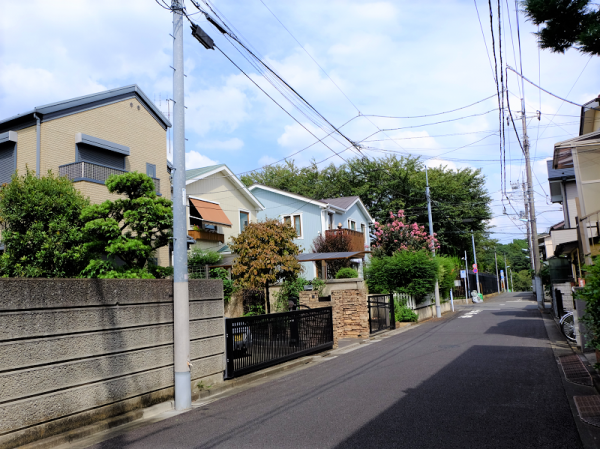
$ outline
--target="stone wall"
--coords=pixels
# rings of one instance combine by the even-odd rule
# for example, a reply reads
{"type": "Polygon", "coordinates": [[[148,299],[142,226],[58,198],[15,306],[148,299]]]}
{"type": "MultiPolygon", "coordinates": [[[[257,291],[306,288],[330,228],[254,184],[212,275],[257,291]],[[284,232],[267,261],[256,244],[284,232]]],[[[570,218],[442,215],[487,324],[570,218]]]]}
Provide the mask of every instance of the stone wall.
{"type": "Polygon", "coordinates": [[[316,292],[308,291],[300,292],[300,304],[311,308],[332,307],[334,335],[334,348],[338,347],[338,341],[340,338],[353,337],[361,337],[365,338],[369,336],[369,326],[368,313],[367,292],[364,290],[353,289],[351,290],[334,290],[331,294],[331,301],[319,301],[318,296],[316,292]]]}
{"type": "MultiPolygon", "coordinates": [[[[0,279],[0,449],[15,447],[139,408],[173,399],[173,306],[172,280],[14,279],[0,279]]],[[[211,384],[222,380],[224,349],[223,296],[221,280],[194,280],[189,283],[192,378],[193,393],[198,393],[197,383],[211,384]]]]}

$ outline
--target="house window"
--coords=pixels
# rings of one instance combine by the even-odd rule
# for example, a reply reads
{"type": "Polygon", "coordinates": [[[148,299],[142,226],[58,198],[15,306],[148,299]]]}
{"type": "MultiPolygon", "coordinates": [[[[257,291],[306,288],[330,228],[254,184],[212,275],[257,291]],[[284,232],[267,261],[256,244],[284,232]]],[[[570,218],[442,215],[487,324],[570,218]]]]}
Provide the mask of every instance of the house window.
{"type": "Polygon", "coordinates": [[[365,234],[366,230],[366,227],[364,223],[362,224],[361,225],[361,233],[365,234]]]}
{"type": "Polygon", "coordinates": [[[283,217],[284,223],[288,224],[294,228],[296,232],[298,238],[302,238],[302,230],[301,215],[297,214],[298,215],[291,215],[285,216],[283,217]]]}
{"type": "Polygon", "coordinates": [[[334,229],[334,214],[328,214],[328,229],[330,230],[334,229]]]}
{"type": "Polygon", "coordinates": [[[240,232],[243,232],[246,226],[248,225],[249,221],[249,213],[247,212],[240,211],[240,232]]]}
{"type": "Polygon", "coordinates": [[[354,231],[356,230],[356,222],[352,220],[348,220],[348,229],[350,229],[354,231]]]}
{"type": "Polygon", "coordinates": [[[156,178],[156,165],[154,164],[146,163],[146,174],[152,178],[156,178]]]}

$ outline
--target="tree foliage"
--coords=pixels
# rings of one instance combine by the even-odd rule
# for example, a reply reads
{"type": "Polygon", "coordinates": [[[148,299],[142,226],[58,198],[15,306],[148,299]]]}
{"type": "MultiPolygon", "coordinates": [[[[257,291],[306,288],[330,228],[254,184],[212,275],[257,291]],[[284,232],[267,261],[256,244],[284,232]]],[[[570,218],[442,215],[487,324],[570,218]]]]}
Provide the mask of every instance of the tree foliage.
{"type": "Polygon", "coordinates": [[[600,349],[600,257],[594,257],[594,265],[584,266],[585,274],[585,287],[577,292],[577,298],[586,300],[586,312],[583,318],[586,328],[587,346],[596,349],[600,349]]]}
{"type": "Polygon", "coordinates": [[[522,3],[526,17],[536,25],[545,25],[537,34],[539,46],[544,49],[549,49],[554,52],[564,53],[567,49],[574,47],[583,53],[600,56],[600,11],[592,1],[588,0],[524,0],[522,3]]]}
{"type": "Polygon", "coordinates": [[[302,269],[295,257],[300,251],[297,245],[292,242],[296,237],[296,231],[289,224],[280,222],[275,219],[268,219],[263,222],[249,223],[237,237],[232,237],[231,250],[239,256],[234,263],[232,271],[236,281],[242,288],[263,288],[267,283],[274,284],[279,281],[294,280],[302,269]]]}
{"type": "Polygon", "coordinates": [[[457,277],[459,269],[459,260],[457,257],[439,256],[434,257],[438,267],[438,276],[440,297],[445,298],[449,297],[449,292],[454,286],[454,281],[457,277]]]}
{"type": "Polygon", "coordinates": [[[391,256],[395,251],[400,251],[439,250],[439,245],[435,236],[430,236],[425,230],[424,226],[419,226],[417,223],[407,224],[403,210],[399,210],[397,216],[392,212],[389,213],[389,217],[386,224],[382,224],[376,221],[374,225],[375,242],[372,245],[373,256],[377,257],[386,256],[391,256]]]}
{"type": "Polygon", "coordinates": [[[429,252],[424,250],[414,252],[408,251],[397,251],[391,256],[372,258],[365,269],[365,277],[370,293],[387,293],[396,292],[409,294],[418,299],[422,298],[429,293],[433,292],[438,273],[438,265],[429,252]]]}
{"type": "Polygon", "coordinates": [[[83,245],[84,236],[82,229],[84,222],[80,216],[83,209],[90,203],[73,185],[67,178],[56,177],[50,170],[46,176],[38,177],[29,168],[23,176],[13,175],[11,182],[0,186],[0,225],[2,229],[1,238],[6,250],[0,259],[0,275],[14,277],[76,277],[88,263],[89,257],[83,245]]]}
{"type": "MultiPolygon", "coordinates": [[[[404,210],[406,220],[424,225],[428,223],[424,165],[418,157],[398,157],[393,155],[375,159],[359,158],[349,159],[347,163],[320,168],[314,163],[306,168],[298,168],[293,161],[282,165],[267,166],[263,170],[243,176],[242,181],[247,185],[259,183],[316,199],[331,198],[345,196],[359,196],[374,219],[381,223],[385,223],[390,211],[404,210]]],[[[457,255],[470,246],[470,233],[473,229],[478,241],[486,230],[486,220],[491,219],[490,198],[485,189],[485,179],[480,170],[469,168],[454,170],[441,166],[428,169],[434,227],[442,253],[457,255]],[[462,220],[466,218],[475,219],[467,224],[462,220]]]]}
{"type": "Polygon", "coordinates": [[[89,277],[117,278],[122,277],[162,277],[169,274],[169,268],[156,266],[151,260],[158,249],[168,244],[172,234],[173,221],[172,202],[156,195],[153,181],[149,176],[136,172],[119,175],[112,175],[105,181],[109,192],[125,196],[115,200],[107,200],[100,204],[89,205],[82,211],[81,219],[86,222],[84,229],[87,239],[85,247],[94,257],[84,271],[83,274],[89,277]]]}

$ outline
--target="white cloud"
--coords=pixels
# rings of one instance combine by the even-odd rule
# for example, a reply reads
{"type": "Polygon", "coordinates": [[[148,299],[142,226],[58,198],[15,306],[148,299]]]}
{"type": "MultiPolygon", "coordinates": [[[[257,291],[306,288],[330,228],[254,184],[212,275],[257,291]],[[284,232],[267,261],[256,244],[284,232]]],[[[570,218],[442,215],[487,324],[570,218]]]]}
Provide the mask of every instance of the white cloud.
{"type": "Polygon", "coordinates": [[[202,168],[206,166],[215,165],[219,163],[218,161],[210,159],[210,158],[198,152],[191,150],[193,151],[186,152],[186,169],[202,168]]]}
{"type": "Polygon", "coordinates": [[[199,140],[196,146],[201,149],[218,150],[238,150],[244,147],[244,143],[241,139],[237,138],[233,138],[226,140],[222,141],[214,140],[199,140]]]}
{"type": "Polygon", "coordinates": [[[436,167],[440,167],[441,166],[451,170],[457,170],[457,165],[453,162],[438,158],[434,158],[426,161],[425,164],[426,164],[428,168],[436,167]]]}

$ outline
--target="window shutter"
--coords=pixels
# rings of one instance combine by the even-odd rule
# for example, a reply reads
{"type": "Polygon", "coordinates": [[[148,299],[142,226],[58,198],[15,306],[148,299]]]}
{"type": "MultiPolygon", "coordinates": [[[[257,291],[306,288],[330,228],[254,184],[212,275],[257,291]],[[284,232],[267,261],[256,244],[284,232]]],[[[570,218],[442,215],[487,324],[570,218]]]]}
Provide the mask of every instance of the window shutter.
{"type": "Polygon", "coordinates": [[[15,170],[15,146],[17,145],[11,142],[6,144],[0,145],[0,185],[4,183],[9,183],[13,174],[15,170]]]}
{"type": "Polygon", "coordinates": [[[123,170],[125,169],[125,155],[89,146],[82,144],[78,144],[78,149],[79,161],[87,162],[111,167],[123,170]]]}
{"type": "Polygon", "coordinates": [[[146,163],[146,174],[151,177],[154,178],[156,178],[156,165],[154,164],[146,163]]]}

